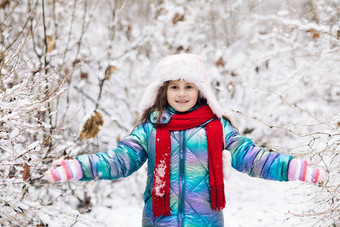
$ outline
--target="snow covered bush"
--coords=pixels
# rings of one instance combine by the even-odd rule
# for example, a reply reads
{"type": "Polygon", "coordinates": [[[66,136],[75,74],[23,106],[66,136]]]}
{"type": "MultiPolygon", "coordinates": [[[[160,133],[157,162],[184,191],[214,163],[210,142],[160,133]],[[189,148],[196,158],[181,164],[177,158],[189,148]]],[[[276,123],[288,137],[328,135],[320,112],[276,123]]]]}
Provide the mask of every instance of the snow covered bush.
{"type": "Polygon", "coordinates": [[[3,52],[0,67],[0,123],[1,127],[0,132],[0,150],[1,156],[0,165],[1,167],[0,172],[1,180],[0,195],[1,217],[0,224],[4,225],[8,224],[15,225],[34,223],[40,222],[35,216],[37,210],[41,208],[40,204],[33,198],[35,193],[40,193],[33,188],[42,188],[41,181],[40,181],[44,167],[43,163],[46,163],[46,158],[53,147],[54,138],[58,129],[52,129],[52,114],[51,103],[54,103],[63,92],[61,88],[62,84],[55,84],[54,80],[57,75],[57,72],[46,74],[45,71],[35,71],[31,64],[30,59],[25,60],[21,58],[29,37],[20,36],[18,42],[14,42],[15,49],[9,49],[3,52]]]}
{"type": "Polygon", "coordinates": [[[36,30],[38,24],[34,20],[33,10],[37,9],[37,5],[29,5],[28,12],[22,12],[17,2],[2,1],[0,9],[1,17],[0,82],[0,152],[1,156],[0,165],[0,205],[1,209],[0,216],[0,226],[23,226],[44,224],[43,217],[56,215],[50,210],[44,208],[49,205],[44,203],[41,194],[44,190],[45,186],[42,180],[43,173],[47,168],[46,164],[61,155],[59,144],[60,136],[65,136],[65,126],[67,122],[63,122],[64,116],[57,118],[58,114],[66,114],[66,109],[60,110],[58,105],[60,96],[65,92],[64,83],[70,76],[61,77],[61,68],[52,67],[52,61],[48,54],[47,43],[40,40],[39,45],[35,45],[37,41],[33,34],[36,30]],[[19,17],[23,15],[29,15],[26,17],[19,17]]]}
{"type": "Polygon", "coordinates": [[[289,153],[301,158],[310,158],[328,172],[327,181],[318,187],[300,183],[296,189],[299,211],[289,211],[287,218],[300,220],[303,224],[323,226],[335,226],[340,223],[340,181],[340,134],[340,117],[339,113],[340,97],[340,43],[339,2],[322,0],[310,1],[240,0],[192,1],[93,1],[85,0],[63,1],[0,1],[0,214],[0,225],[47,225],[52,226],[105,225],[111,222],[102,211],[117,213],[122,204],[129,204],[141,210],[143,191],[140,185],[145,185],[145,167],[125,180],[112,181],[76,182],[52,185],[42,179],[43,172],[49,168],[51,161],[60,158],[72,158],[78,154],[102,152],[109,147],[114,147],[118,141],[130,132],[138,116],[137,106],[145,88],[152,79],[150,71],[155,62],[169,54],[184,52],[200,53],[207,63],[209,81],[216,91],[216,95],[240,133],[253,139],[256,144],[281,153],[289,153]],[[102,114],[103,123],[96,138],[80,140],[78,136],[84,123],[94,110],[102,114]]]}

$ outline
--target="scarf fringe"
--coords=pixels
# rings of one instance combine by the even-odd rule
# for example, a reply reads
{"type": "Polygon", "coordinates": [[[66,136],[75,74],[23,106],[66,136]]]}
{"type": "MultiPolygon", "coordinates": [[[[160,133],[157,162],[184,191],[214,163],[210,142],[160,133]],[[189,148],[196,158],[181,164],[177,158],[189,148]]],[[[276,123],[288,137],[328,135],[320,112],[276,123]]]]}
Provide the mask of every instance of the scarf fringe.
{"type": "Polygon", "coordinates": [[[154,196],[152,199],[152,209],[154,218],[156,217],[163,216],[163,218],[167,216],[171,216],[170,209],[170,193],[165,193],[164,196],[160,197],[158,196],[154,196]]]}
{"type": "Polygon", "coordinates": [[[211,192],[212,190],[211,197],[211,206],[213,210],[219,211],[223,209],[225,207],[226,203],[224,189],[224,185],[219,185],[221,186],[211,186],[211,192]]]}

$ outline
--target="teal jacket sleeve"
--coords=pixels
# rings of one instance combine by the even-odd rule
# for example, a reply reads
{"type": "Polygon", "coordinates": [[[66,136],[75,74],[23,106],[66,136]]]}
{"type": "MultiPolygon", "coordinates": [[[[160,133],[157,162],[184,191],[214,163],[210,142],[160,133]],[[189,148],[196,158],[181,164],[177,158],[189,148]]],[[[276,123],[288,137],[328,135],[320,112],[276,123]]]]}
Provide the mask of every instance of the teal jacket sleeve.
{"type": "Polygon", "coordinates": [[[246,173],[253,177],[265,178],[263,179],[282,181],[288,181],[288,168],[290,160],[293,158],[291,155],[282,154],[275,152],[269,152],[262,148],[255,145],[249,138],[241,136],[236,129],[232,127],[230,123],[227,120],[223,119],[224,130],[225,138],[225,149],[231,151],[232,163],[232,167],[239,171],[246,173]]]}
{"type": "Polygon", "coordinates": [[[146,125],[142,124],[132,131],[132,133],[123,140],[119,142],[117,147],[113,149],[109,149],[104,153],[99,153],[87,155],[82,155],[75,157],[81,164],[82,169],[83,173],[83,178],[80,180],[88,181],[94,179],[94,178],[112,180],[117,179],[122,177],[126,177],[130,175],[136,171],[143,165],[147,158],[147,154],[146,152],[148,139],[148,131],[146,125]]]}

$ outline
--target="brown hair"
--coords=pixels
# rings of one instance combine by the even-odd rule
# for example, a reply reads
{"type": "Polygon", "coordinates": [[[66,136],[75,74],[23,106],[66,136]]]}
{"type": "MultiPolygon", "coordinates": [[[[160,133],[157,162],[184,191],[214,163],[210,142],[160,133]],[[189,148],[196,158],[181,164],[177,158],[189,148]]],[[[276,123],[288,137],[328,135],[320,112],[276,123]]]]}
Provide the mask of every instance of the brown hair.
{"type": "MultiPolygon", "coordinates": [[[[169,86],[170,82],[171,81],[165,81],[161,87],[159,89],[157,94],[155,103],[152,106],[145,110],[141,118],[137,123],[137,125],[144,123],[149,120],[149,118],[152,112],[156,110],[160,111],[159,112],[159,117],[163,112],[165,108],[166,108],[168,104],[167,99],[167,90],[169,86]]],[[[159,118],[158,121],[157,123],[159,123],[159,118]]]]}

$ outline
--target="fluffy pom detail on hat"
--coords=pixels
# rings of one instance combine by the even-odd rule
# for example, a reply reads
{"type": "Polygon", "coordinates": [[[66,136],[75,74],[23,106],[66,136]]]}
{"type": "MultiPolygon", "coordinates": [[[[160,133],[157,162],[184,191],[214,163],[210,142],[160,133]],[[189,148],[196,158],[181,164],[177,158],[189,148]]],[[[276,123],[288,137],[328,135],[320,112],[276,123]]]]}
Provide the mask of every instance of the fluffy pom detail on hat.
{"type": "Polygon", "coordinates": [[[183,53],[179,54],[171,55],[162,59],[156,66],[152,74],[156,81],[150,84],[149,84],[144,93],[138,109],[141,114],[150,107],[154,105],[156,101],[158,91],[165,81],[168,81],[182,79],[195,84],[200,91],[200,95],[206,99],[208,104],[217,117],[222,117],[222,109],[217,100],[205,81],[206,76],[206,72],[203,59],[199,55],[183,53]]]}
{"type": "Polygon", "coordinates": [[[171,55],[162,59],[156,66],[153,73],[159,82],[162,82],[172,80],[183,79],[193,83],[203,82],[206,77],[206,72],[203,60],[200,56],[192,54],[182,53],[184,54],[179,54],[171,55]]]}

